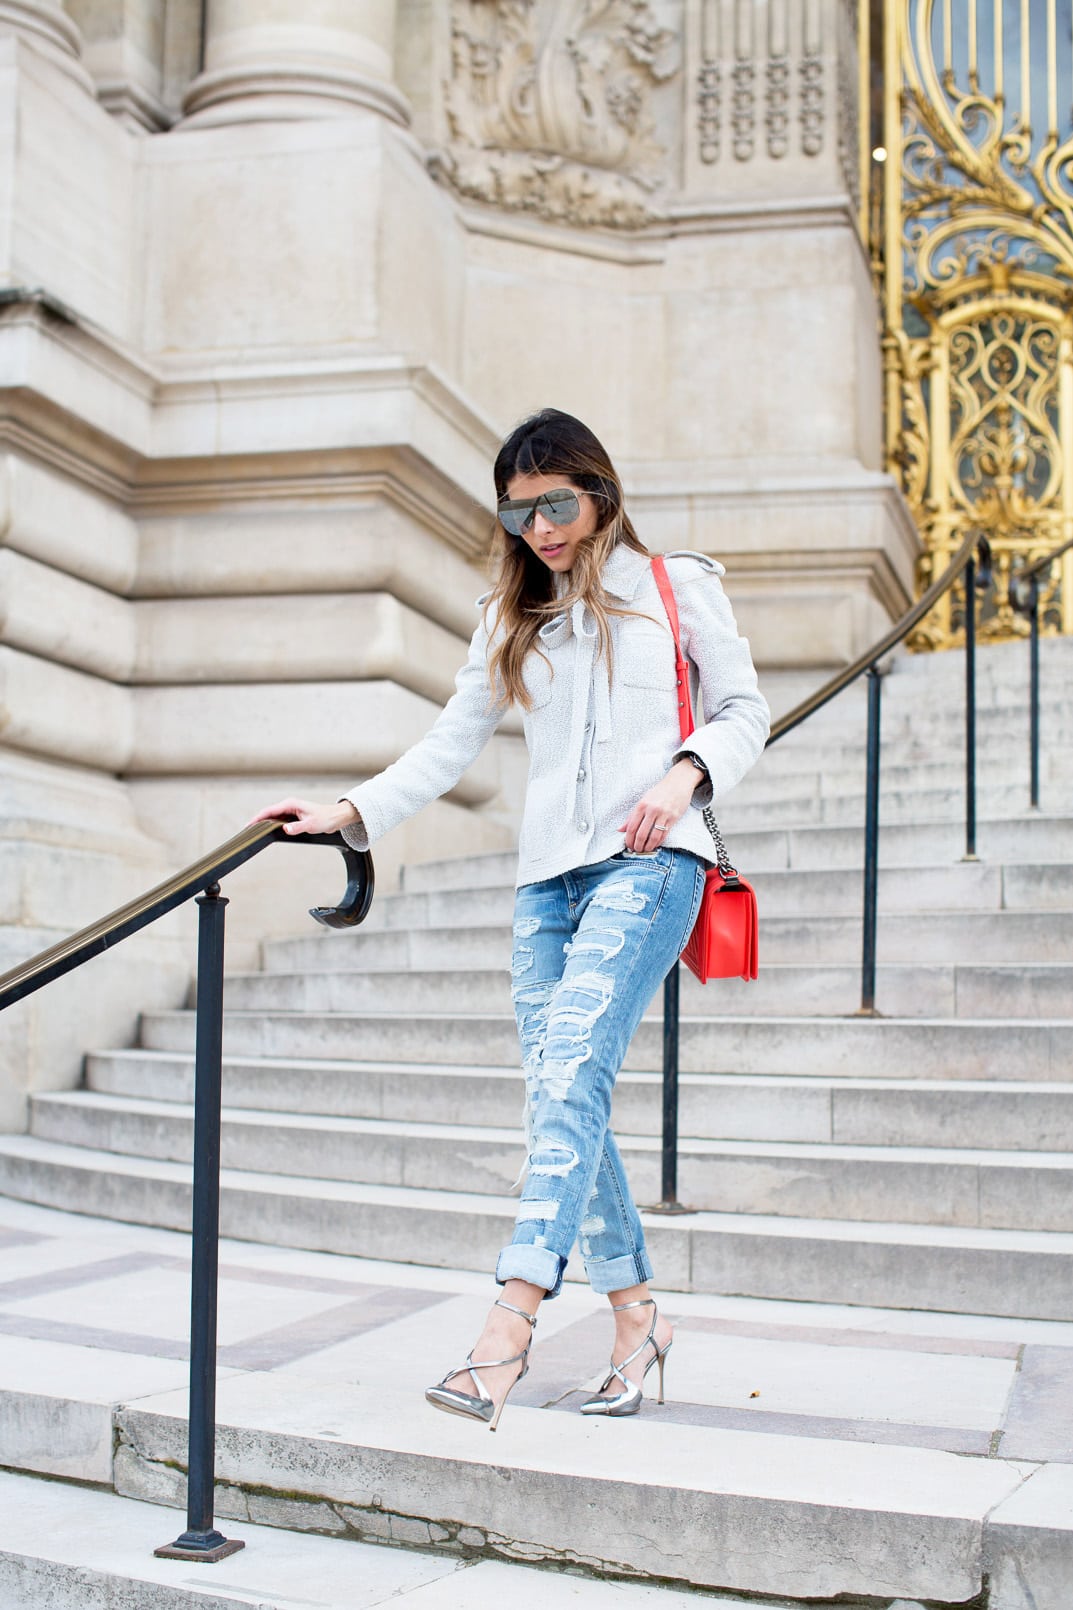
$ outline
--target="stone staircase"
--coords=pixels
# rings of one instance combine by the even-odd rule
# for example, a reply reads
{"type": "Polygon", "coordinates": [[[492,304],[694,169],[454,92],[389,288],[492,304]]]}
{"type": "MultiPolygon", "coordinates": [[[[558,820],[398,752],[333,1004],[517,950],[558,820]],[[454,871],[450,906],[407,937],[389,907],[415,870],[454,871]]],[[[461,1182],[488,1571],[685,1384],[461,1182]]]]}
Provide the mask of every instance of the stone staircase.
{"type": "MultiPolygon", "coordinates": [[[[1043,811],[1028,811],[1026,649],[1017,644],[980,651],[978,861],[964,857],[961,656],[897,658],[884,685],[878,1005],[883,1017],[859,1018],[863,698],[853,689],[768,752],[720,815],[734,855],[756,884],[762,917],[760,980],[682,985],[680,1194],[695,1214],[650,1220],[652,1249],[662,1288],[1050,1319],[1073,1319],[1073,705],[1073,641],[1045,643],[1043,811]]],[[[507,979],[513,859],[498,855],[412,867],[356,934],[317,933],[264,946],[263,971],[227,980],[223,1232],[234,1238],[451,1268],[490,1269],[513,1220],[508,1187],[518,1170],[520,1085],[507,979]]],[[[0,1191],[40,1204],[179,1230],[189,1223],[194,1013],[146,1013],[136,1048],[90,1054],[84,1089],[35,1097],[30,1135],[0,1137],[0,1191]]],[[[616,1096],[616,1125],[640,1202],[659,1197],[659,1001],[635,1038],[616,1096]]]]}

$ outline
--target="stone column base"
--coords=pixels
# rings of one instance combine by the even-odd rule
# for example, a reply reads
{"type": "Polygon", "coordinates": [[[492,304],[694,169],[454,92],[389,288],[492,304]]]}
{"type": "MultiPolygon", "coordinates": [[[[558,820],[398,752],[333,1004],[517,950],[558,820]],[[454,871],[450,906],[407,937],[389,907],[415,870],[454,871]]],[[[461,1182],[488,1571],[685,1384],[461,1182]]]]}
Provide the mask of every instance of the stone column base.
{"type": "Polygon", "coordinates": [[[345,116],[359,110],[373,110],[405,128],[410,120],[405,98],[393,86],[357,72],[346,72],[335,66],[320,68],[314,65],[267,62],[209,70],[193,81],[183,101],[183,127],[216,125],[263,120],[282,121],[345,116]]]}

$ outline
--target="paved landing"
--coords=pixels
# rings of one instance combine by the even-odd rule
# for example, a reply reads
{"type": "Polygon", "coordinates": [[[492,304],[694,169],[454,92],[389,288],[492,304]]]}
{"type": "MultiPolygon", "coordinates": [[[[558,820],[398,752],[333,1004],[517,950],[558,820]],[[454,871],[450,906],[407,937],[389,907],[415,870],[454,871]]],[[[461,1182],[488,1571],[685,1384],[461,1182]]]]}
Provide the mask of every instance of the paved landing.
{"type": "MultiPolygon", "coordinates": [[[[962,1603],[988,1562],[1001,1591],[1005,1535],[1018,1569],[1038,1543],[1046,1555],[1036,1587],[1052,1568],[1073,1582],[1073,1324],[672,1294],[664,1302],[677,1334],[667,1367],[668,1404],[649,1404],[635,1422],[591,1424],[573,1412],[581,1394],[599,1383],[611,1333],[606,1308],[583,1287],[571,1286],[543,1309],[530,1373],[513,1395],[497,1435],[425,1407],[421,1391],[466,1355],[492,1290],[487,1276],[225,1241],[221,1246],[219,1387],[221,1516],[432,1549],[414,1578],[389,1590],[415,1605],[483,1606],[494,1572],[523,1570],[487,1558],[505,1551],[523,1559],[555,1557],[537,1537],[522,1538],[506,1494],[480,1519],[439,1524],[434,1501],[421,1505],[436,1460],[456,1493],[473,1477],[477,1510],[493,1477],[545,1492],[556,1483],[619,1483],[644,1515],[648,1492],[676,1490],[678,1530],[696,1523],[699,1538],[658,1569],[640,1559],[630,1568],[703,1587],[805,1603],[844,1591],[886,1606],[906,1599],[962,1603]],[[882,1544],[889,1580],[839,1574],[843,1561],[812,1556],[807,1516],[864,1514],[913,1519],[902,1564],[893,1534],[882,1544]],[[747,1567],[733,1528],[713,1545],[728,1502],[742,1506],[742,1529],[760,1526],[755,1552],[803,1526],[776,1570],[747,1567]],[[407,1487],[408,1503],[381,1501],[371,1464],[407,1487]],[[432,1585],[461,1566],[469,1597],[437,1598],[432,1585]],[[947,1588],[938,1593],[918,1559],[932,1550],[947,1588]],[[980,1537],[1012,1505],[1009,1528],[994,1530],[985,1563],[980,1537]],[[289,1458],[302,1502],[286,1498],[289,1458]]],[[[187,1237],[0,1200],[0,1466],[110,1486],[167,1504],[181,1503],[189,1292],[187,1237]]],[[[621,1546],[602,1556],[583,1538],[558,1564],[631,1565],[621,1546]]],[[[28,1535],[71,1490],[48,1483],[28,1505],[28,1535]]],[[[376,1598],[287,1597],[280,1582],[276,1597],[235,1602],[366,1605],[376,1598]]],[[[251,1537],[241,1568],[256,1583],[259,1552],[277,1532],[251,1537]]],[[[182,1528],[173,1509],[146,1523],[156,1543],[182,1528]]],[[[996,1610],[1021,1610],[1016,1597],[992,1598],[996,1610]]],[[[239,1582],[230,1560],[212,1578],[239,1582]]],[[[110,1534],[104,1511],[89,1532],[110,1534]]],[[[667,1586],[659,1603],[677,1607],[667,1586]]]]}

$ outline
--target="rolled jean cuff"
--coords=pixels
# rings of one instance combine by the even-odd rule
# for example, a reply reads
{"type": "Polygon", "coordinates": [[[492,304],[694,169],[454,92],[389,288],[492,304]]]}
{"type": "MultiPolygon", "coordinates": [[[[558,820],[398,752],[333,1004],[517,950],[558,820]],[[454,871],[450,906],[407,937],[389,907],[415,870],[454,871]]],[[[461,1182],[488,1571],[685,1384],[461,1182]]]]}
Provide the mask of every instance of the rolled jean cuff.
{"type": "Polygon", "coordinates": [[[495,1279],[501,1285],[512,1279],[519,1279],[544,1289],[548,1299],[557,1296],[561,1286],[566,1260],[547,1248],[539,1248],[529,1244],[517,1243],[504,1248],[498,1259],[495,1279]]]}
{"type": "Polygon", "coordinates": [[[593,1293],[603,1295],[649,1282],[653,1277],[653,1271],[646,1252],[642,1251],[607,1260],[594,1259],[586,1262],[586,1272],[593,1293]]]}

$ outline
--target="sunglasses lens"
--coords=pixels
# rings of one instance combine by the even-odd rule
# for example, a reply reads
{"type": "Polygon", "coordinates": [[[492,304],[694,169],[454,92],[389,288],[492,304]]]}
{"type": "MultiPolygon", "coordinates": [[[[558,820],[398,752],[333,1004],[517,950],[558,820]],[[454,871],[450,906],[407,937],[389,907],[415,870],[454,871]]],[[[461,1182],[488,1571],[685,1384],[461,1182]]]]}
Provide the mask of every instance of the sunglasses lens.
{"type": "Polygon", "coordinates": [[[556,526],[568,525],[579,517],[580,507],[577,495],[570,489],[563,488],[550,491],[532,502],[516,500],[498,509],[497,516],[505,531],[512,536],[521,537],[530,530],[537,512],[556,526]]]}
{"type": "Polygon", "coordinates": [[[505,531],[513,537],[520,537],[523,531],[531,521],[532,507],[523,508],[499,509],[498,518],[505,531]]]}
{"type": "Polygon", "coordinates": [[[567,489],[560,489],[547,494],[539,501],[538,508],[554,525],[561,526],[569,524],[579,517],[580,509],[579,502],[575,493],[567,489]]]}

